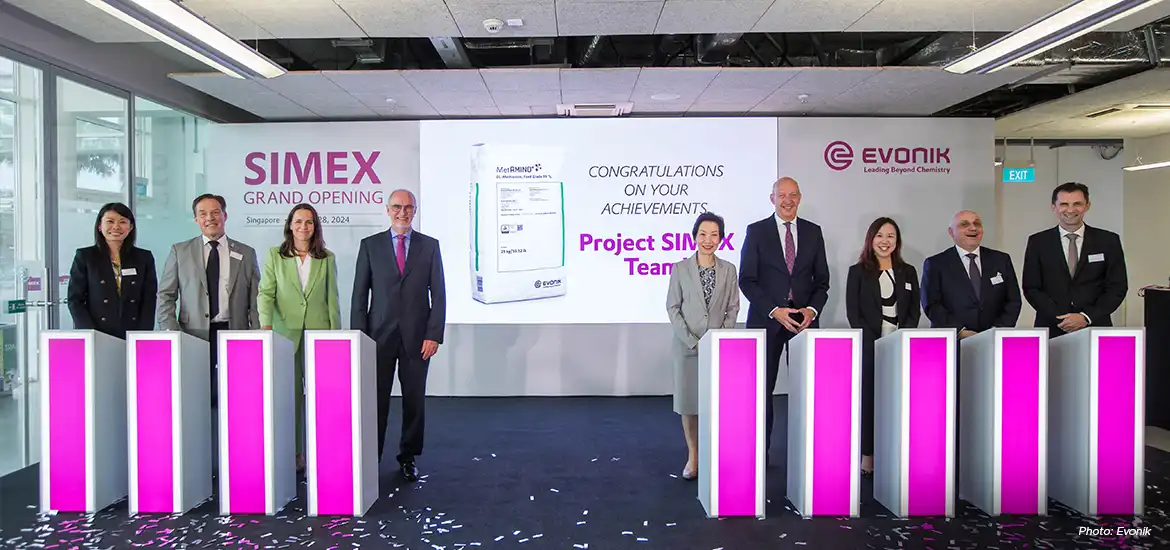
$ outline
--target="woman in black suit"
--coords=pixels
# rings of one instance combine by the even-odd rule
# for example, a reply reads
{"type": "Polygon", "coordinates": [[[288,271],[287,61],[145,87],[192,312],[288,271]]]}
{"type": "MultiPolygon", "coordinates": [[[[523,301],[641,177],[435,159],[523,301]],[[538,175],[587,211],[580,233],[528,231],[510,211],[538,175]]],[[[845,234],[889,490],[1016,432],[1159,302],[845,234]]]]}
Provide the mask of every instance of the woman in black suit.
{"type": "Polygon", "coordinates": [[[876,340],[901,328],[913,328],[918,326],[921,313],[918,276],[915,267],[903,261],[901,254],[901,232],[895,221],[887,216],[873,221],[867,231],[858,263],[850,267],[847,280],[846,297],[847,316],[850,326],[863,332],[862,353],[863,357],[861,419],[862,473],[872,474],[874,442],[874,393],[875,381],[874,348],[876,340]]]}
{"type": "Polygon", "coordinates": [[[136,232],[134,216],[128,207],[120,203],[109,203],[100,208],[95,225],[95,242],[93,246],[77,249],[71,269],[68,290],[68,305],[75,328],[95,330],[124,339],[128,330],[150,330],[154,328],[157,282],[154,259],[151,251],[135,247],[136,232]]]}

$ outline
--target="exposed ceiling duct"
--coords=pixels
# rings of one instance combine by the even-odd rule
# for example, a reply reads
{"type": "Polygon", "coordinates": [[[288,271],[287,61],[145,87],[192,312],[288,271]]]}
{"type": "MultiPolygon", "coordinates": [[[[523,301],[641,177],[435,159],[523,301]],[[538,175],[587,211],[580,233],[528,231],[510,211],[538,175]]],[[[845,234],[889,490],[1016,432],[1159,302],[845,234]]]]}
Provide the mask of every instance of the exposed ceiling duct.
{"type": "MultiPolygon", "coordinates": [[[[1170,61],[1169,36],[1166,27],[1148,27],[1130,32],[1101,32],[1087,34],[1041,54],[1015,64],[1015,66],[1052,67],[1064,67],[1032,81],[1028,84],[1075,84],[1094,79],[1112,78],[1114,73],[1141,70],[1170,61]]],[[[971,52],[973,44],[979,46],[986,45],[1002,35],[996,33],[983,33],[973,36],[969,33],[946,33],[901,64],[907,66],[943,66],[971,52]]]]}
{"type": "Polygon", "coordinates": [[[448,37],[432,37],[430,40],[436,51],[448,69],[465,69],[472,68],[473,66],[460,38],[448,37]]]}
{"type": "Polygon", "coordinates": [[[725,33],[710,35],[695,35],[695,41],[696,63],[703,65],[716,65],[725,63],[731,54],[733,49],[738,45],[743,33],[725,33]]]}

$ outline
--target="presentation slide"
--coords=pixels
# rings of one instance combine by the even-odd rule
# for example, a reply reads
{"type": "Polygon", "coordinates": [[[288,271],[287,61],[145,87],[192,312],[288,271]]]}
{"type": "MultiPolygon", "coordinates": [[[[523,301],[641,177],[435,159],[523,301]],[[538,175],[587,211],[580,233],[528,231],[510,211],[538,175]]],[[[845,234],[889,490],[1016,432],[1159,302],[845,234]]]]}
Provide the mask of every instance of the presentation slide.
{"type": "MultiPolygon", "coordinates": [[[[696,246],[691,234],[697,215],[710,210],[726,219],[726,235],[716,255],[738,264],[745,226],[774,212],[769,200],[770,186],[777,177],[777,133],[775,119],[710,119],[425,121],[421,124],[419,230],[440,240],[447,286],[447,322],[453,324],[517,324],[666,323],[666,291],[672,265],[695,254],[696,246]]],[[[741,298],[740,322],[746,318],[747,303],[741,298]]]]}

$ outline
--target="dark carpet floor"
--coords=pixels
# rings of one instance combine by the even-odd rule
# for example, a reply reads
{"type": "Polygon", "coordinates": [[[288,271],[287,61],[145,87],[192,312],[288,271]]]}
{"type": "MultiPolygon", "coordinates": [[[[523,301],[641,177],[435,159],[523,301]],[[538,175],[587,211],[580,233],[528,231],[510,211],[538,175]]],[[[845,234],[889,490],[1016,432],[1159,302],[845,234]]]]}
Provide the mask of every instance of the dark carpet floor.
{"type": "MultiPolygon", "coordinates": [[[[707,519],[696,497],[697,485],[677,478],[686,458],[679,419],[671,411],[670,398],[428,398],[426,454],[417,460],[423,479],[411,486],[398,479],[389,445],[382,476],[382,497],[365,518],[306,518],[303,482],[298,497],[277,516],[218,517],[212,501],[185,515],[129,518],[124,501],[96,514],[37,515],[37,475],[35,466],[0,480],[0,548],[72,549],[191,548],[312,548],[317,550],[399,548],[426,550],[488,548],[621,550],[626,548],[682,550],[812,548],[835,550],[870,548],[974,548],[990,550],[1013,548],[1170,548],[1169,510],[1170,454],[1147,448],[1146,517],[1088,519],[1052,501],[1048,517],[1004,517],[993,519],[961,501],[956,518],[898,520],[872,499],[872,483],[863,480],[862,518],[800,518],[785,499],[784,464],[769,467],[767,518],[707,519]],[[1126,538],[1078,536],[1078,527],[1149,526],[1151,536],[1126,538]]],[[[782,463],[785,419],[778,416],[772,456],[782,463]]],[[[397,429],[392,426],[387,442],[397,442],[397,429]]],[[[787,409],[781,396],[776,409],[780,414],[787,409]]]]}

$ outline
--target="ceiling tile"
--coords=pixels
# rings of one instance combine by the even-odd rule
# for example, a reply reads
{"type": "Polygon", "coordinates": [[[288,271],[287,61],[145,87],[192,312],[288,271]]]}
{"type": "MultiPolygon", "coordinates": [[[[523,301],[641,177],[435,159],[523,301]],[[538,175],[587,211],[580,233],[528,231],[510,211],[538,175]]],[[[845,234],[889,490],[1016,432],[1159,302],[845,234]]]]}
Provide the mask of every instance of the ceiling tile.
{"type": "Polygon", "coordinates": [[[631,91],[611,90],[593,90],[589,91],[573,90],[561,90],[561,102],[565,104],[597,104],[622,103],[630,101],[631,91]]]}
{"type": "Polygon", "coordinates": [[[653,94],[670,93],[679,94],[684,98],[689,97],[693,99],[703,92],[719,72],[720,68],[685,68],[681,69],[665,68],[643,68],[631,97],[634,102],[648,100],[653,94]]]}
{"type": "Polygon", "coordinates": [[[555,5],[551,2],[535,2],[509,3],[497,1],[477,2],[467,3],[450,3],[448,7],[464,37],[487,37],[496,38],[519,37],[545,37],[558,35],[555,5]],[[495,18],[500,20],[519,19],[524,23],[522,27],[505,27],[496,33],[488,33],[482,21],[495,18]]]}
{"type": "Polygon", "coordinates": [[[541,68],[525,69],[517,69],[501,68],[499,69],[481,69],[480,74],[484,82],[492,92],[508,92],[542,90],[560,91],[560,69],[545,69],[541,68]]]}
{"type": "Polygon", "coordinates": [[[834,98],[880,72],[880,68],[846,68],[842,69],[826,68],[806,68],[785,83],[753,110],[770,112],[780,109],[790,109],[796,112],[811,112],[821,105],[831,104],[834,98]],[[800,99],[803,94],[806,98],[800,99]]]}
{"type": "Polygon", "coordinates": [[[560,36],[613,35],[653,34],[664,5],[663,0],[637,1],[585,2],[569,0],[562,0],[556,3],[558,32],[560,36]]]}
{"type": "Polygon", "coordinates": [[[332,0],[299,0],[292,2],[285,0],[250,0],[246,2],[233,2],[232,5],[243,15],[277,37],[284,38],[322,38],[365,37],[365,33],[353,21],[346,12],[332,0]]]}
{"type": "Polygon", "coordinates": [[[492,92],[492,97],[496,105],[500,106],[537,105],[556,105],[562,102],[561,92],[556,90],[532,91],[528,91],[492,92]]]}
{"type": "Polygon", "coordinates": [[[970,6],[970,0],[884,0],[847,29],[851,32],[912,31],[971,30],[971,9],[963,6],[970,6]],[[955,20],[965,18],[964,27],[955,28],[955,20]]]}
{"type": "Polygon", "coordinates": [[[416,93],[414,88],[404,77],[401,71],[391,70],[382,70],[364,71],[322,71],[321,74],[343,89],[353,94],[362,93],[373,93],[400,94],[405,92],[416,93]]]}
{"type": "Polygon", "coordinates": [[[773,91],[800,73],[802,69],[790,68],[723,68],[708,86],[708,90],[720,90],[724,89],[733,90],[762,90],[773,91]]]}
{"type": "Polygon", "coordinates": [[[485,91],[484,93],[468,92],[436,92],[428,93],[425,97],[432,106],[441,113],[455,109],[469,107],[480,107],[495,106],[492,96],[485,91]]]}
{"type": "Polygon", "coordinates": [[[269,94],[274,92],[262,85],[257,80],[237,79],[218,72],[205,72],[203,73],[174,73],[168,77],[186,85],[215,97],[227,95],[269,94]]]}
{"type": "Polygon", "coordinates": [[[229,3],[219,0],[184,0],[183,5],[188,9],[202,17],[221,30],[235,38],[241,40],[272,39],[273,35],[257,23],[248,18],[229,3]]]}
{"type": "Polygon", "coordinates": [[[751,32],[795,32],[842,31],[850,26],[881,2],[881,0],[835,0],[828,2],[821,0],[776,0],[762,16],[753,28],[751,32]]]}
{"type": "Polygon", "coordinates": [[[560,69],[560,86],[562,90],[580,91],[593,90],[632,91],[640,75],[641,68],[614,68],[610,69],[560,69]]]}
{"type": "Polygon", "coordinates": [[[389,2],[382,0],[335,0],[340,7],[350,16],[363,31],[365,35],[377,37],[408,37],[459,36],[459,30],[446,4],[438,0],[396,0],[389,2]]]}
{"type": "Polygon", "coordinates": [[[383,110],[410,109],[424,108],[434,110],[427,100],[416,92],[409,94],[394,94],[392,95],[380,93],[357,93],[351,94],[355,99],[367,106],[377,111],[383,110]]]}
{"type": "Polygon", "coordinates": [[[282,95],[293,94],[311,94],[344,93],[344,91],[331,80],[319,72],[289,72],[276,78],[260,80],[259,82],[271,90],[282,95]]]}
{"type": "Polygon", "coordinates": [[[425,96],[431,92],[470,92],[486,94],[488,90],[479,71],[475,69],[460,69],[458,70],[413,70],[403,71],[402,75],[408,80],[413,87],[425,96]]]}
{"type": "Polygon", "coordinates": [[[772,4],[774,0],[666,0],[655,31],[656,34],[747,32],[754,27],[764,13],[772,4]]]}
{"type": "Polygon", "coordinates": [[[95,7],[83,1],[53,0],[0,0],[0,11],[6,3],[52,23],[68,31],[94,42],[155,42],[154,38],[95,7]]]}

